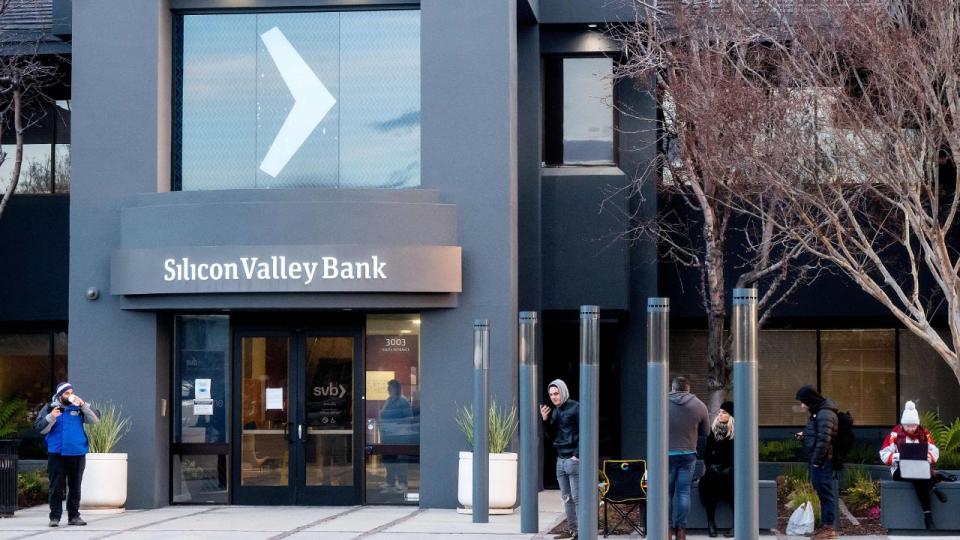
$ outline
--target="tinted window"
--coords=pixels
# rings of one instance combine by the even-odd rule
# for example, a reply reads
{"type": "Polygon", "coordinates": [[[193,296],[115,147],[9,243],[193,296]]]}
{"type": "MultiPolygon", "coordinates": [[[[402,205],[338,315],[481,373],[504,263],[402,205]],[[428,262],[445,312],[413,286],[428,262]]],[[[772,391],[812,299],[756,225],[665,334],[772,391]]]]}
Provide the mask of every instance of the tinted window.
{"type": "Polygon", "coordinates": [[[174,182],[183,190],[260,188],[335,187],[414,187],[420,185],[420,19],[418,11],[352,12],[205,15],[183,16],[178,141],[174,182]]]}

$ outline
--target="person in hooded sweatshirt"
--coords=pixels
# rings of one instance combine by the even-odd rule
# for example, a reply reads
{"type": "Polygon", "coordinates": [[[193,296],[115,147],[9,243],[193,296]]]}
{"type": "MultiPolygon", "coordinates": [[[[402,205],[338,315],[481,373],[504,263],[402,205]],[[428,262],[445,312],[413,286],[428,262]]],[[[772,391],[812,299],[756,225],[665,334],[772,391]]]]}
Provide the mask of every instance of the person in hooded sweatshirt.
{"type": "Polygon", "coordinates": [[[813,386],[805,385],[797,391],[796,398],[809,413],[808,421],[803,432],[797,433],[803,442],[805,452],[809,459],[809,476],[820,500],[823,527],[812,537],[816,539],[836,538],[837,534],[833,526],[835,522],[836,496],[833,489],[833,441],[838,429],[838,407],[834,401],[819,394],[813,386]]]}
{"type": "Polygon", "coordinates": [[[540,406],[540,413],[545,424],[547,435],[552,441],[558,455],[556,467],[556,472],[566,517],[567,531],[554,537],[559,539],[566,538],[577,538],[577,513],[579,470],[579,403],[569,398],[569,391],[565,382],[559,378],[548,384],[548,394],[554,408],[544,405],[540,406]]]}
{"type": "Polygon", "coordinates": [[[685,540],[687,519],[690,507],[691,487],[696,463],[698,442],[701,438],[705,440],[710,430],[707,406],[690,391],[690,384],[685,377],[676,377],[672,380],[669,398],[669,430],[668,434],[669,448],[668,458],[669,468],[668,484],[669,488],[670,525],[676,540],[685,540]],[[674,497],[676,493],[676,508],[674,508],[674,497]]]}

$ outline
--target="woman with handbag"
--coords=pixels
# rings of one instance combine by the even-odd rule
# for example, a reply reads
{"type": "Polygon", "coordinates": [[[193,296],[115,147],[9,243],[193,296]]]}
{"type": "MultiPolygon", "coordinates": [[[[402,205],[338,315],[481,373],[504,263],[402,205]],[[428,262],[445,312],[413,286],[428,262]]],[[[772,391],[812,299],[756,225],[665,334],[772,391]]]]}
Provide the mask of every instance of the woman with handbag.
{"type": "MultiPolygon", "coordinates": [[[[732,511],[734,496],[733,462],[734,458],[734,429],[733,404],[730,400],[722,404],[718,413],[711,426],[711,430],[707,437],[704,453],[705,472],[699,483],[699,495],[706,512],[708,523],[708,533],[710,537],[717,537],[717,532],[715,517],[716,504],[722,500],[729,500],[732,511]]],[[[726,537],[733,537],[732,529],[725,534],[726,537]]]]}
{"type": "Polygon", "coordinates": [[[894,480],[910,482],[915,490],[922,509],[926,529],[930,530],[935,528],[932,517],[930,492],[933,492],[942,503],[948,502],[946,494],[935,486],[939,479],[933,467],[939,457],[939,451],[928,431],[921,426],[915,404],[909,400],[905,405],[900,424],[894,427],[884,440],[880,452],[881,461],[890,467],[894,480]],[[928,467],[921,466],[919,473],[901,470],[901,450],[907,449],[905,445],[926,445],[926,459],[928,467]]]}

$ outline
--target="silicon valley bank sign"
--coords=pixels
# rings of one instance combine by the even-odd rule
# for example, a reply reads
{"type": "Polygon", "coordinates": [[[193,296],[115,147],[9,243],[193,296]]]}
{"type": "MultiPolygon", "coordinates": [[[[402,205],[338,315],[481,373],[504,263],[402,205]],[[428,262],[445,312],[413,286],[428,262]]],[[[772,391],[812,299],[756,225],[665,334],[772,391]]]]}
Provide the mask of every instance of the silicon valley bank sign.
{"type": "Polygon", "coordinates": [[[372,292],[451,293],[461,292],[461,248],[457,246],[395,246],[383,247],[351,245],[288,245],[284,246],[199,246],[146,249],[127,249],[114,252],[111,262],[111,294],[120,295],[285,292],[372,292]]]}

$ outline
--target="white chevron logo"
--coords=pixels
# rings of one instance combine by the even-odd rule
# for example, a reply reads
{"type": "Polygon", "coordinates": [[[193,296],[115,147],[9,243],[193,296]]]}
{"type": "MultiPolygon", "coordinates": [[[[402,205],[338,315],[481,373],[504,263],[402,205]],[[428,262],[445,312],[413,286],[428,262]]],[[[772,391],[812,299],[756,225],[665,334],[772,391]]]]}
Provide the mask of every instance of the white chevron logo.
{"type": "Polygon", "coordinates": [[[337,101],[327,89],[279,29],[275,27],[260,36],[294,99],[294,104],[272,143],[259,168],[274,179],[282,170],[337,101]]]}

